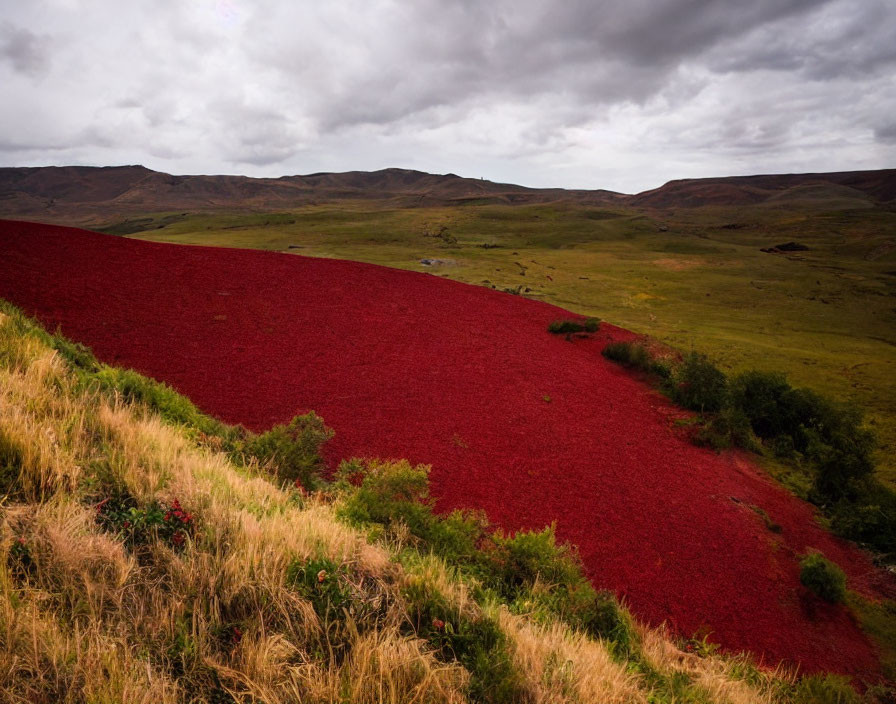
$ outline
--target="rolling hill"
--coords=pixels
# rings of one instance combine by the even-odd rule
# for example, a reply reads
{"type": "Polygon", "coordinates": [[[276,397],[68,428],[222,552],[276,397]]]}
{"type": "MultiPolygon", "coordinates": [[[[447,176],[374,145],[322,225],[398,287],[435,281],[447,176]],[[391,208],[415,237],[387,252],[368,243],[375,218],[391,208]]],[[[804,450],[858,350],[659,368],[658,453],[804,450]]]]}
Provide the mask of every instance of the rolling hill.
{"type": "Polygon", "coordinates": [[[527,204],[563,201],[589,205],[614,205],[650,208],[691,207],[709,205],[739,205],[760,203],[805,186],[832,186],[844,189],[857,198],[881,204],[896,199],[896,170],[816,174],[780,175],[678,180],[633,196],[605,190],[538,189],[452,175],[437,175],[406,169],[391,168],[373,172],[320,173],[269,178],[251,178],[243,176],[177,176],[153,171],[141,166],[99,167],[66,166],[60,167],[0,168],[0,215],[31,218],[61,222],[88,222],[101,215],[187,210],[241,209],[276,210],[315,203],[345,200],[377,200],[399,207],[477,204],[527,204]]]}
{"type": "Polygon", "coordinates": [[[591,581],[620,595],[636,615],[654,625],[666,622],[682,636],[702,632],[731,651],[748,650],[770,666],[784,660],[810,671],[822,669],[873,678],[879,670],[876,651],[845,608],[818,603],[800,586],[798,559],[807,549],[819,549],[846,569],[852,589],[874,598],[893,588],[863,554],[818,527],[811,508],[773,483],[744,454],[717,454],[691,445],[674,429],[681,412],[599,354],[606,342],[631,338],[631,333],[605,324],[594,338],[571,342],[546,334],[548,322],[567,313],[550,305],[422,274],[357,263],[244,250],[170,246],[51,226],[7,221],[0,227],[0,295],[74,339],[90,345],[102,360],[130,367],[173,385],[214,416],[260,430],[310,409],[320,413],[337,434],[324,453],[330,464],[352,456],[398,458],[432,465],[431,483],[441,511],[465,506],[485,510],[491,520],[508,530],[539,528],[556,521],[557,535],[578,545],[591,581]],[[781,529],[772,533],[762,514],[781,529]]]}

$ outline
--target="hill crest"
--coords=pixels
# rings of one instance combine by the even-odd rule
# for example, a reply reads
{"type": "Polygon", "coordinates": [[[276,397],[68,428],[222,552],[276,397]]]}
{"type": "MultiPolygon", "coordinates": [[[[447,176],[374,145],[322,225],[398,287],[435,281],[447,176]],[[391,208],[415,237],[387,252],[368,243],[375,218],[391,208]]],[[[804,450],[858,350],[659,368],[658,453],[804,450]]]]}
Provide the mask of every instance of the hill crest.
{"type": "Polygon", "coordinates": [[[763,175],[673,180],[658,188],[631,195],[605,190],[535,188],[449,174],[439,175],[405,168],[389,168],[376,171],[321,172],[265,179],[234,175],[174,175],[155,171],[139,165],[103,167],[75,166],[51,167],[0,167],[0,215],[51,220],[82,219],[100,209],[105,213],[124,213],[243,208],[270,210],[341,200],[373,200],[400,207],[476,204],[526,204],[562,201],[590,205],[617,205],[658,209],[715,205],[751,205],[785,197],[792,191],[810,186],[837,189],[839,196],[846,192],[858,202],[885,203],[896,200],[896,169],[824,173],[763,175]]]}

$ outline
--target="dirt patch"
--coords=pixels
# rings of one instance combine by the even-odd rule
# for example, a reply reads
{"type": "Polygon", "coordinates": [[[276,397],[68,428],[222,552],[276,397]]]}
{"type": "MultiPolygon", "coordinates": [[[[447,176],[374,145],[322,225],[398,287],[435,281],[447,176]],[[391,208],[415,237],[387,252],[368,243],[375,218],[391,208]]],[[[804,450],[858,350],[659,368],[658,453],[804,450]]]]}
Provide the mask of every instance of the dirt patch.
{"type": "Polygon", "coordinates": [[[673,271],[682,271],[695,268],[701,265],[701,263],[697,261],[689,259],[671,258],[663,258],[661,259],[653,260],[652,263],[656,266],[663,269],[673,271]]]}

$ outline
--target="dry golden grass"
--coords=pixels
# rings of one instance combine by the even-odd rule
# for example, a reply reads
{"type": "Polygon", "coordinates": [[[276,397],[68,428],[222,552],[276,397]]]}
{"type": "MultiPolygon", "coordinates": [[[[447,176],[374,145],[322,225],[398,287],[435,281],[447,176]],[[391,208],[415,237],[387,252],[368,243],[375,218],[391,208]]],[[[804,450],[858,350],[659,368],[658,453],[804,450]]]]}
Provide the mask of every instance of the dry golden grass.
{"type": "MultiPolygon", "coordinates": [[[[736,671],[746,664],[741,658],[726,659],[700,656],[696,654],[684,652],[672,644],[663,629],[650,629],[640,626],[641,652],[645,659],[654,669],[663,674],[682,673],[688,674],[695,685],[705,692],[707,700],[727,704],[773,704],[775,697],[768,679],[764,680],[764,686],[754,686],[739,678],[736,671]]],[[[783,672],[776,673],[781,677],[790,678],[783,672]]]]}
{"type": "Polygon", "coordinates": [[[561,624],[539,625],[501,609],[498,616],[502,628],[509,637],[513,662],[523,675],[533,703],[554,704],[581,702],[600,702],[608,704],[644,703],[648,701],[640,678],[627,672],[624,666],[614,660],[604,645],[581,634],[573,632],[561,624]]]}

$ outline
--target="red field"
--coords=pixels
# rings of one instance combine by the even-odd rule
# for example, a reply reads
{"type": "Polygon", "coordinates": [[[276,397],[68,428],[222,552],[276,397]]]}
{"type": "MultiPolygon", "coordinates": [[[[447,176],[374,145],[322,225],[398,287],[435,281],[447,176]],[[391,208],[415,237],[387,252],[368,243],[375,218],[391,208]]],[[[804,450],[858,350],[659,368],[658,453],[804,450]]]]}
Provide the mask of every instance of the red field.
{"type": "Polygon", "coordinates": [[[827,605],[808,595],[798,582],[798,554],[816,547],[844,568],[854,589],[873,595],[877,576],[865,556],[816,527],[811,508],[774,485],[742,454],[717,455],[678,438],[672,430],[668,403],[598,354],[605,343],[631,334],[605,324],[594,340],[571,343],[545,332],[549,321],[567,314],[556,307],[431,276],[357,263],[261,252],[154,244],[52,226],[0,221],[0,294],[49,326],[91,346],[101,359],[165,380],[219,418],[261,430],[313,408],[337,433],[325,452],[330,462],[349,456],[381,456],[432,464],[432,487],[441,508],[480,507],[507,529],[539,528],[555,520],[559,536],[577,544],[594,584],[617,591],[636,615],[655,625],[667,621],[679,635],[706,629],[728,650],[749,649],[770,666],[784,659],[808,670],[827,669],[874,679],[879,671],[876,654],[844,608],[827,605]],[[750,505],[761,507],[784,530],[771,533],[750,505]]]}

